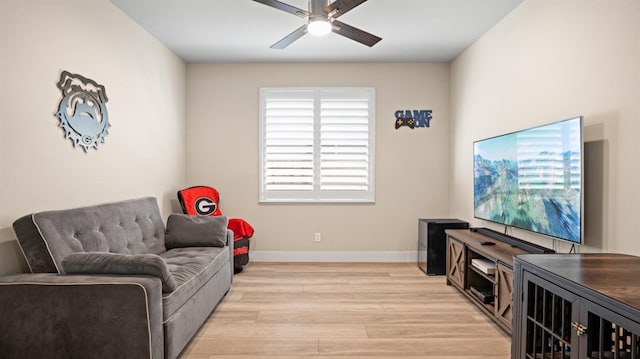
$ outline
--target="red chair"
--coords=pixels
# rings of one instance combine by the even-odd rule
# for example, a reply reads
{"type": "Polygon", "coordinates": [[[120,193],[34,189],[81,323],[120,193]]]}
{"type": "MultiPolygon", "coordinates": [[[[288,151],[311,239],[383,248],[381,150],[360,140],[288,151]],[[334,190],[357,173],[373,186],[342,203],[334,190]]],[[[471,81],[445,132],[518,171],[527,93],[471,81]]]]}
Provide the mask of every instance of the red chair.
{"type": "MultiPolygon", "coordinates": [[[[214,188],[206,186],[195,186],[180,190],[177,193],[178,199],[181,205],[183,212],[188,215],[199,215],[218,216],[222,215],[219,204],[219,192],[214,188]]],[[[248,263],[249,259],[249,239],[254,235],[254,230],[252,226],[243,219],[237,218],[229,218],[228,229],[232,230],[234,234],[234,273],[242,272],[242,267],[248,263]]]]}

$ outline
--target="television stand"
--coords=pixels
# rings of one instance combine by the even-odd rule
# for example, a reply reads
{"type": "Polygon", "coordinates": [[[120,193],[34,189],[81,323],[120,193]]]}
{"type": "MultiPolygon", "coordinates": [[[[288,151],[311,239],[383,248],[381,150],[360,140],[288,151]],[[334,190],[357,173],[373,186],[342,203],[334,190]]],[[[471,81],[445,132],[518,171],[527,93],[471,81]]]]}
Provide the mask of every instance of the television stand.
{"type": "Polygon", "coordinates": [[[480,228],[471,230],[453,229],[444,230],[447,236],[446,257],[446,269],[447,285],[452,285],[473,303],[478,306],[480,310],[496,322],[506,333],[511,334],[512,324],[513,261],[513,256],[517,254],[540,253],[553,253],[552,250],[485,228],[480,228]]]}

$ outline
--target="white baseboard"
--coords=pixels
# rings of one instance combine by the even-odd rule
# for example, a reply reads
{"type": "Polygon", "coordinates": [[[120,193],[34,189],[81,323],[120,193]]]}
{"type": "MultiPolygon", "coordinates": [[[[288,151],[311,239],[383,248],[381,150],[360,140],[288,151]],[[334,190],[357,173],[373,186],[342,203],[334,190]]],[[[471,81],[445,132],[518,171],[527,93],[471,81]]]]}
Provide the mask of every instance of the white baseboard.
{"type": "Polygon", "coordinates": [[[364,252],[346,251],[250,251],[250,261],[261,262],[412,262],[417,262],[417,251],[368,251],[364,252]]]}

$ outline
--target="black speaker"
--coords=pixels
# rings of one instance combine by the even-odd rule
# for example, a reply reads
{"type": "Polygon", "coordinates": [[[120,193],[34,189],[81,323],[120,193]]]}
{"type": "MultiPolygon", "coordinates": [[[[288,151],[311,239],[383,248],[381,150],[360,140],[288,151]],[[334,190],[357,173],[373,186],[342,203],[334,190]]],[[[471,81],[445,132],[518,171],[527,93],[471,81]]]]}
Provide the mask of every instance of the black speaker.
{"type": "Polygon", "coordinates": [[[458,219],[419,219],[419,226],[418,231],[419,235],[418,244],[418,267],[428,275],[444,275],[446,272],[446,240],[445,229],[469,229],[469,223],[458,219]]]}

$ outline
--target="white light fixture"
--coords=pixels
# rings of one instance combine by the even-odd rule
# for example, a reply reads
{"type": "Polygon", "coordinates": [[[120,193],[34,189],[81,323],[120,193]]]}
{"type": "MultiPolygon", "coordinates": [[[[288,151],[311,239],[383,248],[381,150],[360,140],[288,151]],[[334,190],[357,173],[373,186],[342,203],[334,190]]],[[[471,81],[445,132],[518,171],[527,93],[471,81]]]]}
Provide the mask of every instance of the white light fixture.
{"type": "Polygon", "coordinates": [[[313,35],[316,36],[322,36],[327,34],[331,32],[332,28],[332,27],[331,23],[327,20],[322,19],[320,20],[313,20],[308,23],[307,28],[308,32],[313,35]]]}

